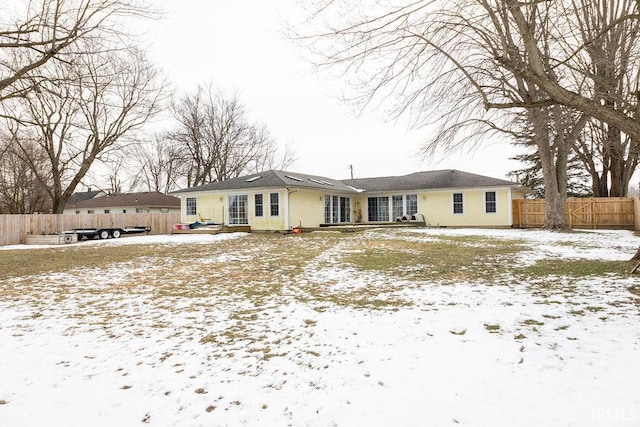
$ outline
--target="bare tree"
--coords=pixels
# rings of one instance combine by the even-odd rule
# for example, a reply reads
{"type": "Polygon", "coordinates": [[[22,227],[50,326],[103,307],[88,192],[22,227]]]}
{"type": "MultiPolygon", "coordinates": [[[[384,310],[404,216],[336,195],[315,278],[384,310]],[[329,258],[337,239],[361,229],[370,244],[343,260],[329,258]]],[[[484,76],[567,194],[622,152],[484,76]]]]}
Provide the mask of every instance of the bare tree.
{"type": "Polygon", "coordinates": [[[226,180],[247,173],[262,170],[279,162],[287,166],[294,159],[290,151],[286,152],[280,161],[276,158],[277,152],[276,142],[270,136],[266,126],[253,123],[248,119],[245,109],[235,94],[229,97],[218,91],[211,84],[206,87],[200,86],[192,93],[184,95],[173,104],[173,112],[178,125],[176,129],[168,133],[168,138],[176,143],[188,156],[187,186],[195,186],[209,182],[226,180]]]}
{"type": "MultiPolygon", "coordinates": [[[[581,41],[585,47],[585,53],[582,57],[581,68],[592,82],[591,89],[593,98],[602,104],[623,112],[632,117],[636,116],[639,86],[640,60],[640,19],[622,19],[637,10],[637,2],[629,0],[603,1],[580,0],[572,3],[581,41]]],[[[627,195],[630,179],[637,166],[640,152],[640,139],[630,137],[614,126],[595,119],[590,122],[587,130],[576,143],[576,150],[592,178],[594,195],[601,197],[619,197],[627,195]]],[[[578,77],[584,78],[584,73],[579,73],[578,77]]]]}
{"type": "Polygon", "coordinates": [[[23,95],[34,88],[38,81],[49,77],[40,75],[38,69],[54,58],[67,62],[70,57],[86,50],[87,44],[82,42],[91,39],[101,40],[121,36],[121,28],[117,26],[116,21],[125,16],[150,16],[150,7],[134,0],[3,0],[0,11],[0,102],[5,99],[23,95]]]}
{"type": "Polygon", "coordinates": [[[0,139],[0,157],[2,161],[0,165],[0,213],[14,214],[48,212],[51,208],[51,203],[47,193],[47,182],[40,181],[39,176],[46,176],[47,164],[46,155],[39,146],[31,141],[24,141],[22,145],[26,150],[17,150],[18,145],[14,140],[14,136],[9,134],[1,134],[0,139]],[[40,168],[41,173],[37,174],[33,172],[32,167],[40,168]],[[26,151],[28,155],[24,156],[26,151]]]}
{"type": "Polygon", "coordinates": [[[152,144],[140,144],[133,146],[132,155],[135,159],[137,172],[134,177],[133,186],[148,191],[156,191],[162,193],[168,193],[178,189],[182,186],[186,185],[186,181],[185,177],[189,176],[188,169],[189,160],[185,157],[185,153],[176,145],[167,140],[161,136],[157,136],[152,144]]]}
{"type": "MultiPolygon", "coordinates": [[[[397,101],[396,115],[409,113],[414,125],[441,123],[440,131],[426,146],[425,154],[437,146],[452,148],[471,141],[480,142],[488,131],[505,130],[514,134],[523,134],[523,128],[513,130],[514,111],[524,111],[531,130],[530,136],[537,149],[543,171],[547,204],[545,228],[565,229],[564,200],[566,196],[566,173],[568,154],[588,118],[595,117],[633,136],[640,136],[640,124],[633,114],[635,105],[623,110],[591,98],[588,73],[579,65],[586,46],[576,36],[576,10],[566,6],[569,2],[522,2],[515,0],[445,0],[418,1],[392,6],[385,2],[374,1],[367,5],[327,0],[315,3],[311,22],[319,23],[323,29],[300,39],[311,41],[314,49],[323,55],[325,65],[341,66],[343,71],[359,88],[365,105],[374,105],[391,97],[397,101]],[[582,74],[582,87],[564,76],[578,72],[582,74]]],[[[618,18],[633,20],[638,18],[636,2],[634,11],[618,18]]]]}
{"type": "MultiPolygon", "coordinates": [[[[70,63],[52,63],[46,68],[53,78],[37,82],[35,89],[25,94],[24,101],[3,104],[4,114],[16,134],[24,134],[36,130],[38,134],[37,142],[47,154],[49,162],[48,174],[52,181],[50,192],[54,213],[61,213],[67,201],[96,160],[119,148],[158,111],[162,97],[162,90],[154,68],[137,49],[130,48],[123,50],[104,49],[101,54],[80,55],[70,63]]],[[[20,146],[25,154],[27,148],[20,146]]],[[[101,50],[92,48],[93,53],[101,50]]]]}

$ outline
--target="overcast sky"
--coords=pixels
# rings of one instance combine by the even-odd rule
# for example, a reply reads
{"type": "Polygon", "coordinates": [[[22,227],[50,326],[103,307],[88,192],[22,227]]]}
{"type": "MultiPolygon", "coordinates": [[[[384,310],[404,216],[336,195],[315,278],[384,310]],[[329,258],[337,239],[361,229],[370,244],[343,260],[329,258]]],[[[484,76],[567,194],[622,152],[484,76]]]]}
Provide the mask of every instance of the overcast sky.
{"type": "Polygon", "coordinates": [[[240,1],[170,0],[155,0],[166,12],[165,18],[154,24],[149,33],[152,59],[165,71],[177,90],[192,90],[198,84],[212,81],[224,90],[237,91],[252,119],[266,124],[279,145],[291,145],[297,154],[297,160],[289,170],[341,179],[350,177],[349,165],[353,165],[354,177],[401,175],[417,171],[453,168],[504,179],[507,172],[518,168],[518,163],[507,159],[515,152],[507,144],[498,142],[479,152],[469,152],[423,160],[417,154],[421,144],[429,135],[426,129],[409,130],[404,123],[392,123],[382,110],[358,114],[356,107],[340,101],[341,94],[348,90],[344,83],[317,69],[304,57],[307,53],[283,36],[286,20],[295,22],[299,12],[295,0],[244,0],[240,1]]]}

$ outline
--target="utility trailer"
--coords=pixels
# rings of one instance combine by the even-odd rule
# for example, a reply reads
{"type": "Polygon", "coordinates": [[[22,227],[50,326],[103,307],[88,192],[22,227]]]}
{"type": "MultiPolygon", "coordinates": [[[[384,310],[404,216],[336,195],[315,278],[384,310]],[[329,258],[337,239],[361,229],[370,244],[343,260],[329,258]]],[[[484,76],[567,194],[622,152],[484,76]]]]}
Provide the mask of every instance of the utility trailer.
{"type": "Polygon", "coordinates": [[[90,240],[94,239],[97,237],[101,239],[115,238],[119,238],[124,235],[143,234],[149,234],[151,228],[147,226],[128,226],[124,228],[79,228],[63,232],[68,235],[75,234],[78,241],[85,239],[90,240]]]}

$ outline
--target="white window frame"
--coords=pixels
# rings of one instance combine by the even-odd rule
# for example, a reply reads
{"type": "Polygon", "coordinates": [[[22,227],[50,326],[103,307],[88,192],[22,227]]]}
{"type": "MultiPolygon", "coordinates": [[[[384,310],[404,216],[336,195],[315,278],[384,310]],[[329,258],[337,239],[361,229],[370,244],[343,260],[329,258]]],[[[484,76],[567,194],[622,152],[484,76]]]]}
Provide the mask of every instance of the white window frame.
{"type": "Polygon", "coordinates": [[[195,197],[187,197],[185,200],[185,215],[189,216],[193,216],[197,214],[197,198],[195,197]]]}
{"type": "Polygon", "coordinates": [[[249,225],[249,215],[250,217],[249,207],[248,194],[229,194],[227,200],[228,223],[231,225],[249,225]],[[237,201],[241,199],[239,198],[244,198],[245,207],[244,218],[240,215],[242,211],[238,204],[237,213],[238,213],[237,217],[233,217],[232,214],[234,211],[232,208],[232,201],[237,201]],[[244,220],[244,222],[241,221],[244,220]]]}
{"type": "Polygon", "coordinates": [[[273,193],[269,193],[269,216],[272,217],[279,217],[280,215],[280,193],[278,192],[271,192],[273,193]],[[273,213],[274,207],[278,210],[275,214],[273,213]],[[276,201],[274,204],[273,199],[275,195],[276,201]]]}
{"type": "Polygon", "coordinates": [[[497,214],[498,212],[498,195],[497,191],[493,190],[495,191],[485,191],[484,195],[485,213],[488,214],[497,214]],[[487,200],[487,195],[492,192],[494,196],[494,200],[491,202],[487,200]],[[492,211],[488,211],[489,203],[493,203],[493,206],[494,210],[492,211]]]}
{"type": "Polygon", "coordinates": [[[452,213],[455,215],[463,215],[464,213],[465,197],[464,192],[456,192],[452,193],[452,213]],[[456,212],[456,204],[460,204],[461,208],[461,212],[456,212]],[[460,195],[462,199],[458,202],[456,202],[456,195],[460,195]]]}
{"type": "Polygon", "coordinates": [[[418,197],[417,193],[412,193],[414,194],[407,194],[403,197],[405,197],[405,214],[408,215],[412,215],[418,213],[418,197]],[[410,196],[414,196],[415,200],[415,212],[410,212],[409,209],[409,198],[410,196]]]}
{"type": "Polygon", "coordinates": [[[263,218],[264,216],[264,194],[262,193],[258,193],[254,194],[254,216],[258,218],[263,218]],[[260,203],[257,203],[257,197],[260,196],[260,203]],[[260,206],[260,213],[258,210],[258,206],[260,206]]]}
{"type": "Polygon", "coordinates": [[[345,223],[351,222],[351,196],[324,195],[323,202],[324,223],[330,224],[345,223]]]}
{"type": "Polygon", "coordinates": [[[389,222],[391,213],[391,196],[367,196],[367,222],[389,222]],[[371,219],[372,216],[370,210],[370,203],[369,203],[371,199],[377,199],[376,204],[376,219],[371,219]],[[380,206],[380,202],[386,199],[386,209],[380,206]],[[380,215],[387,217],[385,218],[380,218],[380,215]]]}

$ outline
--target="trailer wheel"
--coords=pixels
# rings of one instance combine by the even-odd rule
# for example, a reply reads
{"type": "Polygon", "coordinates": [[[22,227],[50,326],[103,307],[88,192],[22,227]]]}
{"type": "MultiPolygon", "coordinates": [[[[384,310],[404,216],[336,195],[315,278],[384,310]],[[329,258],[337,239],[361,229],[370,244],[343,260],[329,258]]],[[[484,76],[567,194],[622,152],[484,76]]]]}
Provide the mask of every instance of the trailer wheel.
{"type": "Polygon", "coordinates": [[[100,240],[101,239],[107,239],[109,236],[109,232],[106,230],[101,230],[99,233],[100,240]]]}
{"type": "Polygon", "coordinates": [[[116,229],[117,230],[113,230],[112,235],[113,238],[117,238],[116,239],[121,237],[121,231],[116,229]]]}

